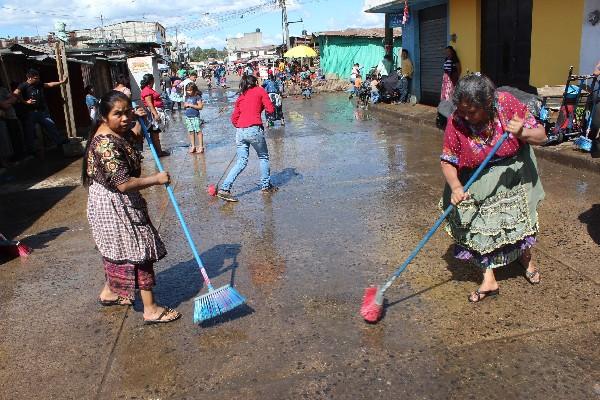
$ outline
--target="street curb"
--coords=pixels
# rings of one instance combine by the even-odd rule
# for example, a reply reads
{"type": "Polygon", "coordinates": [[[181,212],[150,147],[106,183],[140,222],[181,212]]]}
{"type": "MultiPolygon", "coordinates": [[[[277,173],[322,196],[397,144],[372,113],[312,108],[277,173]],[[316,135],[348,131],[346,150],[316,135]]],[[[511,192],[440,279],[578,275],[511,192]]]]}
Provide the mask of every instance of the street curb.
{"type": "MultiPolygon", "coordinates": [[[[600,174],[600,158],[592,158],[588,153],[578,152],[567,144],[547,147],[541,146],[532,146],[537,157],[563,165],[567,167],[584,170],[598,174],[600,174]]],[[[384,113],[393,115],[400,122],[407,121],[439,130],[436,125],[437,110],[431,106],[431,114],[426,116],[422,115],[410,115],[394,109],[386,105],[385,107],[374,105],[369,109],[377,113],[384,113]]]]}

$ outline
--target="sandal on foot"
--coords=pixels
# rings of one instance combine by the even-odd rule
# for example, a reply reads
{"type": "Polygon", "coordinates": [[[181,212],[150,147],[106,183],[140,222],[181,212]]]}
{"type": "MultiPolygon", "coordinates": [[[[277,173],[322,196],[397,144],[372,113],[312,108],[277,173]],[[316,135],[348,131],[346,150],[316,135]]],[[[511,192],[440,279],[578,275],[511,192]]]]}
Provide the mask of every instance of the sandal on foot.
{"type": "Polygon", "coordinates": [[[117,305],[122,306],[128,306],[133,304],[131,300],[127,298],[120,296],[113,300],[106,300],[98,299],[98,302],[103,306],[113,306],[117,305]]]}
{"type": "Polygon", "coordinates": [[[525,272],[525,277],[528,282],[533,285],[539,284],[541,281],[539,270],[534,266],[534,271],[530,272],[528,269],[529,265],[530,265],[531,259],[529,258],[526,263],[521,259],[520,261],[519,259],[519,264],[524,268],[525,272]],[[537,280],[535,279],[537,276],[537,280]]]}
{"type": "Polygon", "coordinates": [[[189,152],[189,154],[193,154],[196,150],[194,146],[189,146],[188,154],[189,152]]]}
{"type": "Polygon", "coordinates": [[[494,290],[482,291],[479,289],[472,293],[468,296],[468,301],[471,303],[476,303],[485,299],[485,298],[492,297],[499,295],[499,288],[494,290]],[[476,300],[472,299],[475,294],[476,296],[476,300]]]}
{"type": "Polygon", "coordinates": [[[165,306],[163,311],[157,318],[148,320],[149,319],[144,319],[144,323],[147,324],[168,323],[174,321],[178,319],[182,316],[182,314],[174,310],[167,307],[166,308],[165,306]],[[171,317],[167,317],[167,315],[171,313],[175,313],[171,317]]]}
{"type": "Polygon", "coordinates": [[[532,272],[531,272],[526,269],[525,270],[525,275],[526,279],[530,284],[535,285],[540,284],[541,280],[539,271],[536,269],[532,272]],[[533,279],[536,277],[537,275],[537,279],[533,279]]]}

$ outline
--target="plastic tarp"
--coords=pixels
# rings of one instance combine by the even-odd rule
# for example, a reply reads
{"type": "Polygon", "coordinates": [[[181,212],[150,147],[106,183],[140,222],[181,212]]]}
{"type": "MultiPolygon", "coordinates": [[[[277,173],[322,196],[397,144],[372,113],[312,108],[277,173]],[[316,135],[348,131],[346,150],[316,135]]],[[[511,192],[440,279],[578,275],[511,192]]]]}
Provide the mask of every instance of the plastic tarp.
{"type": "MultiPolygon", "coordinates": [[[[343,37],[330,36],[319,36],[320,56],[320,67],[325,74],[334,74],[341,79],[349,79],[351,72],[354,63],[359,63],[362,69],[363,80],[365,74],[378,65],[385,53],[381,38],[343,37]]],[[[401,48],[401,40],[396,37],[393,52],[397,66],[399,52],[401,48]]]]}

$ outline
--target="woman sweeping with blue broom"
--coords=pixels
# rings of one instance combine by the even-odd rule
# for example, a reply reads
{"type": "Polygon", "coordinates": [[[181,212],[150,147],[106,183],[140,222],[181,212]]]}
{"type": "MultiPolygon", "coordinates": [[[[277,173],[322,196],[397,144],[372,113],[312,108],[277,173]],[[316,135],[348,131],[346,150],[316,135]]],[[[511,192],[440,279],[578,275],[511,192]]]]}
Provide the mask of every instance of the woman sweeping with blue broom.
{"type": "Polygon", "coordinates": [[[545,197],[537,169],[537,163],[531,145],[540,145],[546,142],[545,131],[523,104],[509,93],[498,92],[490,79],[477,73],[464,76],[458,83],[452,99],[457,109],[451,117],[446,128],[441,159],[441,166],[446,182],[442,203],[444,209],[451,204],[456,206],[448,216],[446,230],[456,242],[454,254],[456,258],[469,261],[481,269],[483,273],[483,280],[479,288],[468,296],[468,301],[474,303],[499,294],[499,287],[494,274],[495,269],[517,261],[523,266],[526,279],[532,284],[540,284],[540,274],[532,260],[531,249],[535,245],[538,232],[538,204],[545,197]],[[505,131],[510,134],[498,149],[487,167],[466,193],[463,189],[463,185],[472,173],[483,161],[505,131]]]}
{"type": "Polygon", "coordinates": [[[99,296],[99,303],[105,306],[123,306],[132,304],[138,289],[144,306],[143,316],[145,323],[166,323],[176,320],[181,316],[180,312],[156,304],[152,290],[155,283],[153,264],[166,255],[166,249],[149,217],[146,203],[139,191],[152,186],[168,183],[170,179],[168,172],[161,172],[141,178],[141,154],[133,148],[131,127],[133,116],[130,99],[124,94],[118,91],[111,91],[102,97],[88,140],[83,162],[82,180],[89,190],[87,210],[89,223],[94,240],[103,258],[106,282],[99,296]]]}

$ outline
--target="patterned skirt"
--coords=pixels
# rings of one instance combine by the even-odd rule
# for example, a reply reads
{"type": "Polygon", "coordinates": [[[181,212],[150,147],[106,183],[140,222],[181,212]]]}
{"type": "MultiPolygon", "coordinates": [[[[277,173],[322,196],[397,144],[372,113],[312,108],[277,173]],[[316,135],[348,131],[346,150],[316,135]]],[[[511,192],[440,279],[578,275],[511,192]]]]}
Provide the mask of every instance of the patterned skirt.
{"type": "Polygon", "coordinates": [[[455,82],[453,82],[450,76],[446,73],[443,74],[441,93],[441,97],[440,95],[441,100],[444,100],[451,101],[455,86],[455,82]]]}
{"type": "MultiPolygon", "coordinates": [[[[494,268],[506,265],[520,258],[524,251],[535,244],[538,231],[538,220],[537,207],[545,194],[537,170],[537,162],[531,146],[525,144],[516,156],[498,161],[485,169],[469,190],[472,198],[456,206],[446,220],[446,231],[456,242],[455,257],[469,261],[482,268],[494,268]]],[[[443,210],[450,204],[451,189],[446,185],[440,205],[443,210]]],[[[460,181],[465,183],[474,170],[462,170],[459,174],[460,181]]]]}
{"type": "Polygon", "coordinates": [[[137,265],[128,263],[124,264],[116,264],[104,259],[103,261],[105,272],[106,281],[111,291],[116,294],[122,297],[127,298],[133,301],[135,298],[135,290],[151,290],[155,285],[155,276],[152,262],[137,265]]]}
{"type": "Polygon", "coordinates": [[[106,187],[94,182],[89,189],[87,211],[88,219],[93,237],[97,247],[104,259],[116,264],[131,264],[138,265],[161,260],[167,253],[165,247],[157,231],[150,221],[145,201],[139,192],[123,193],[110,191],[106,187]]]}

